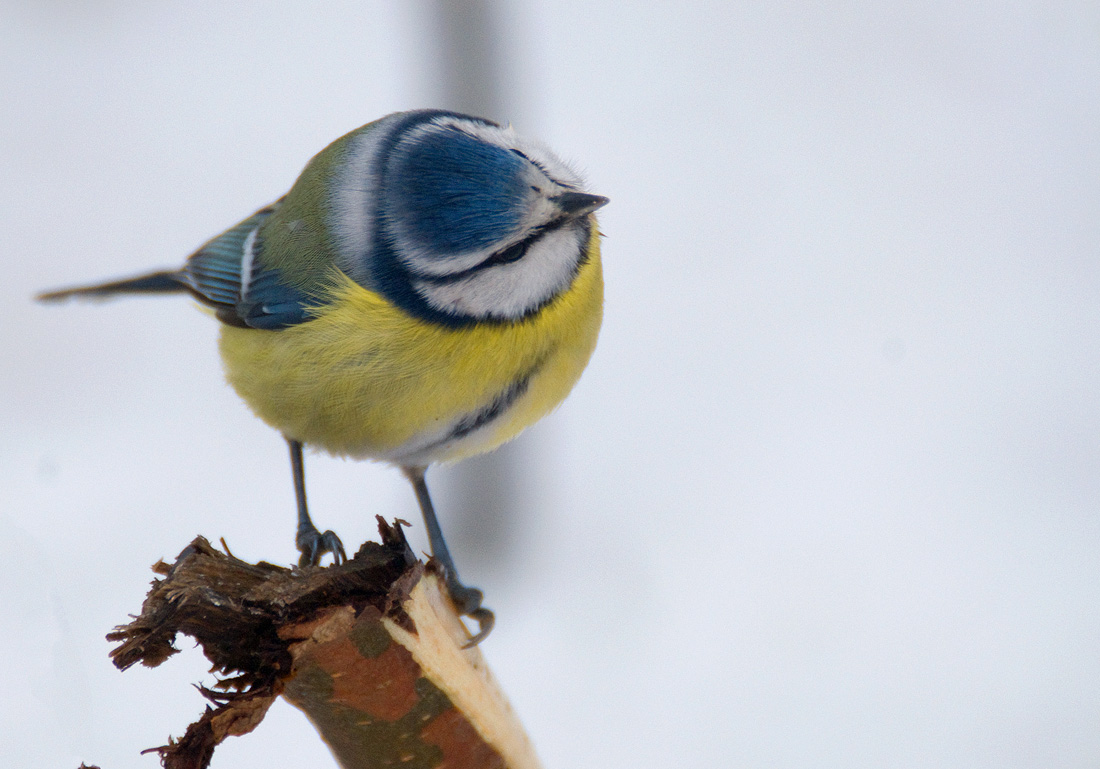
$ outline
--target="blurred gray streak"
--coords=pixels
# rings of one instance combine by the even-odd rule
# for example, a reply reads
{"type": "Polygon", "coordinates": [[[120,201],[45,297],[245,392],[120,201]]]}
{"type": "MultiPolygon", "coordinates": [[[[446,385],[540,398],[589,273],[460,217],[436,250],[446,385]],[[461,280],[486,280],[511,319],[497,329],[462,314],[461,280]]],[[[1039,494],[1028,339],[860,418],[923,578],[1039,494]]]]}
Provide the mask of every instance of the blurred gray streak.
{"type": "Polygon", "coordinates": [[[429,21],[437,45],[424,48],[431,58],[439,101],[435,106],[506,122],[509,116],[510,102],[505,74],[509,71],[505,47],[502,42],[504,27],[499,4],[490,0],[430,0],[429,21]]]}
{"type": "MultiPolygon", "coordinates": [[[[482,578],[506,584],[506,576],[516,568],[523,517],[531,512],[530,469],[534,464],[530,445],[521,439],[496,451],[452,466],[433,469],[428,477],[444,522],[444,529],[465,579],[475,583],[482,578]]],[[[501,4],[488,0],[430,0],[426,7],[429,38],[436,44],[424,46],[437,100],[435,106],[508,123],[516,108],[510,94],[508,55],[503,41],[506,30],[501,4]]]]}

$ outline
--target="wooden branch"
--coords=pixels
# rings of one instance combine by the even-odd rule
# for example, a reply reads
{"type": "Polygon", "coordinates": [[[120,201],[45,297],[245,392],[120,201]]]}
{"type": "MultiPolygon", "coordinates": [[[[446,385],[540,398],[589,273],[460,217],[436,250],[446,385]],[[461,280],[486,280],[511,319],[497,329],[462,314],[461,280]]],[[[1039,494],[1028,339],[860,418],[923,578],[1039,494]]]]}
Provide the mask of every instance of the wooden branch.
{"type": "Polygon", "coordinates": [[[450,769],[537,769],[539,765],[530,742],[487,667],[479,650],[462,648],[469,634],[458,618],[431,564],[426,566],[415,558],[397,521],[392,527],[379,517],[382,543],[366,543],[348,563],[326,568],[288,569],[265,563],[249,564],[217,549],[201,537],[194,540],[171,566],[162,562],[153,567],[164,578],[155,581],[138,618],[108,634],[108,640],[122,642],[110,653],[115,664],[124,670],[137,663],[156,667],[177,651],[173,644],[177,632],[197,640],[220,679],[214,688],[201,690],[213,705],[178,739],[156,749],[166,769],[205,769],[217,745],[229,736],[247,734],[259,724],[278,695],[305,712],[344,769],[396,766],[420,769],[444,765],[450,769]]]}

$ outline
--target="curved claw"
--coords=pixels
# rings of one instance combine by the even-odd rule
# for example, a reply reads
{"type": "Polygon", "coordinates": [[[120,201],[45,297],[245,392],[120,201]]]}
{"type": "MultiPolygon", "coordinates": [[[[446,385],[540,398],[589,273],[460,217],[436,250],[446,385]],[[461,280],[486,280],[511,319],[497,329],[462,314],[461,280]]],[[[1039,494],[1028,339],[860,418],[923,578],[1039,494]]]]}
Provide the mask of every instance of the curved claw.
{"type": "Polygon", "coordinates": [[[463,616],[467,616],[478,622],[479,630],[462,647],[469,648],[477,645],[489,635],[495,623],[495,618],[492,611],[482,606],[483,594],[481,590],[464,585],[448,571],[446,577],[446,587],[451,599],[459,613],[463,616]]]}
{"type": "Polygon", "coordinates": [[[338,565],[347,561],[346,553],[341,541],[333,531],[329,530],[322,533],[315,528],[298,533],[296,539],[296,545],[301,554],[299,561],[299,567],[318,565],[325,554],[330,552],[333,556],[334,564],[338,565]]]}
{"type": "Polygon", "coordinates": [[[477,645],[486,638],[493,628],[495,623],[495,617],[492,611],[486,608],[479,608],[466,615],[478,622],[479,628],[478,632],[471,637],[463,646],[464,649],[471,648],[477,645]]]}

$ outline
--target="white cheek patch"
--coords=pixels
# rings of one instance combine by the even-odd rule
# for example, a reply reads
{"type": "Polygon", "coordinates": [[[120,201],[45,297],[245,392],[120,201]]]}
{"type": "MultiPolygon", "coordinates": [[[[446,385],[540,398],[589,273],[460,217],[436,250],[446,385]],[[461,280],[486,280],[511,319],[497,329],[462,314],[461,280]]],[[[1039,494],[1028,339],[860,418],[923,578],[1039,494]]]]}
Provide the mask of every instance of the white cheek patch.
{"type": "Polygon", "coordinates": [[[444,312],[466,316],[495,318],[504,320],[521,318],[567,288],[585,251],[587,227],[562,227],[548,233],[531,246],[523,257],[516,262],[498,265],[478,271],[465,278],[442,284],[425,281],[413,281],[417,290],[432,307],[444,312]]]}

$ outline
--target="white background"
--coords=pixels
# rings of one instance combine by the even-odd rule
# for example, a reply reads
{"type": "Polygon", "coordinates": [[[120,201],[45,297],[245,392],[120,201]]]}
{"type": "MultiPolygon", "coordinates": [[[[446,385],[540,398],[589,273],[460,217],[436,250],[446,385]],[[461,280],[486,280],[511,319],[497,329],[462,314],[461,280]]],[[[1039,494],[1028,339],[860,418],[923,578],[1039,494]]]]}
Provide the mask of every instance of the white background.
{"type": "MultiPolygon", "coordinates": [[[[560,411],[525,437],[530,476],[511,553],[488,562],[459,534],[466,579],[485,588],[499,625],[483,648],[549,767],[1097,767],[1100,753],[1100,5],[1088,2],[638,3],[591,1],[511,4],[506,15],[516,125],[576,160],[611,205],[601,212],[607,284],[606,320],[599,348],[582,382],[560,411]]],[[[192,646],[157,670],[115,671],[103,635],[140,607],[156,559],[173,557],[196,533],[225,538],[239,557],[292,562],[293,503],[284,445],[224,385],[215,348],[216,324],[181,297],[44,308],[29,301],[34,291],[174,265],[204,240],[284,192],[309,157],[339,135],[388,112],[434,103],[425,6],[400,3],[152,3],[135,0],[0,3],[0,244],[7,290],[0,336],[0,658],[0,759],[15,767],[157,767],[137,752],[179,734],[204,705],[189,683],[212,680],[192,646]]],[[[308,457],[314,517],[353,544],[373,535],[375,512],[419,522],[411,492],[393,469],[308,457]]],[[[298,711],[279,703],[256,733],[221,747],[214,767],[329,766],[332,759],[298,711]]]]}

